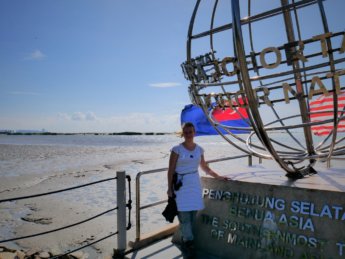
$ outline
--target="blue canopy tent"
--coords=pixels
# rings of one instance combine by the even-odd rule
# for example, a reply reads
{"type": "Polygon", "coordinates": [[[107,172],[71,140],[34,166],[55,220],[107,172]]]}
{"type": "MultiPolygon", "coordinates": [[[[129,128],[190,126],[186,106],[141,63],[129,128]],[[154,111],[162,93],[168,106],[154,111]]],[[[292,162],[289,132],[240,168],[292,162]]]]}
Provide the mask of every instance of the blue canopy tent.
{"type": "MultiPolygon", "coordinates": [[[[185,106],[181,113],[181,124],[188,122],[190,122],[194,124],[196,131],[196,136],[209,135],[217,135],[218,133],[211,124],[208,120],[206,116],[201,108],[192,104],[190,104],[185,106]]],[[[213,112],[213,115],[221,124],[229,126],[238,127],[248,127],[249,124],[247,120],[248,116],[244,108],[239,108],[239,112],[242,114],[243,118],[237,113],[229,108],[227,108],[224,110],[216,108],[213,112]]],[[[246,130],[236,130],[232,129],[234,130],[230,130],[233,134],[247,133],[250,131],[246,130]]],[[[222,133],[226,134],[227,132],[221,128],[219,128],[222,133]]]]}

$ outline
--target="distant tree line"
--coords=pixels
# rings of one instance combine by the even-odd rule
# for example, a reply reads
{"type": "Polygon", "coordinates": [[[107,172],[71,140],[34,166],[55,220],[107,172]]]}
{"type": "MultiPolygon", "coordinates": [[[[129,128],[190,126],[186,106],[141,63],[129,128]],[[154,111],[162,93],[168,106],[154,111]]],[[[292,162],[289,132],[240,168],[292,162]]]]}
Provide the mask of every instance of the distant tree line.
{"type": "Polygon", "coordinates": [[[66,133],[46,132],[22,132],[4,131],[0,131],[0,134],[5,135],[165,135],[170,134],[172,133],[153,132],[142,133],[140,132],[124,132],[104,133],[66,133]]]}

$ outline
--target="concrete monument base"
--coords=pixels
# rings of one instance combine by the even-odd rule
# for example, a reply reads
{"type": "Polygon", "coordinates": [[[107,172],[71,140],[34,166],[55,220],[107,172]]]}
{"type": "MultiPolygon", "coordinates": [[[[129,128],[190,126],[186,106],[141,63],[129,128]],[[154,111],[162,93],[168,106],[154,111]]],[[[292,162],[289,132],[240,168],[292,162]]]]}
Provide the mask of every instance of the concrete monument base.
{"type": "Polygon", "coordinates": [[[211,178],[202,177],[205,209],[199,212],[197,218],[195,246],[197,250],[218,258],[341,258],[345,256],[345,172],[344,168],[318,170],[318,174],[295,181],[290,180],[280,171],[270,171],[254,168],[250,171],[228,175],[233,179],[229,181],[222,181],[211,178]]]}

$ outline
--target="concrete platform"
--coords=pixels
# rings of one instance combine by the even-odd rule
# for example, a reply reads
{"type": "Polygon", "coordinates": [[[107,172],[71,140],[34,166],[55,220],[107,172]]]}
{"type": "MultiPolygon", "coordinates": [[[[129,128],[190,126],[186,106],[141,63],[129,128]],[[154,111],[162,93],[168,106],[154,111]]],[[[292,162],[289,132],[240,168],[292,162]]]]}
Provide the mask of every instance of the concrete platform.
{"type": "MultiPolygon", "coordinates": [[[[169,259],[173,259],[186,258],[186,257],[181,251],[178,247],[171,242],[172,237],[169,237],[156,242],[150,245],[137,251],[130,253],[126,255],[126,258],[135,259],[169,259]]],[[[200,251],[196,251],[196,255],[195,258],[198,259],[217,259],[218,257],[207,254],[204,252],[200,251]]]]}
{"type": "Polygon", "coordinates": [[[217,164],[211,164],[211,168],[216,168],[217,172],[223,173],[225,175],[229,176],[232,180],[236,181],[256,183],[261,183],[282,186],[323,190],[345,192],[345,160],[332,160],[331,168],[327,168],[325,163],[317,162],[314,168],[317,172],[317,174],[311,176],[307,176],[303,179],[293,180],[286,177],[284,172],[277,164],[277,163],[271,160],[264,160],[262,164],[258,164],[255,160],[252,167],[239,164],[237,160],[217,164]],[[233,162],[234,166],[231,166],[233,162]]]}
{"type": "MultiPolygon", "coordinates": [[[[325,164],[319,163],[315,169],[318,173],[295,181],[285,177],[285,172],[272,161],[266,161],[262,164],[257,164],[251,167],[240,167],[236,164],[237,172],[227,164],[228,169],[224,168],[216,168],[217,172],[231,171],[227,175],[232,178],[228,183],[203,176],[204,198],[206,208],[198,213],[196,248],[198,252],[196,258],[201,259],[230,258],[293,258],[300,256],[307,258],[321,258],[329,256],[333,258],[340,258],[345,255],[345,160],[332,162],[333,167],[328,169],[325,164]],[[241,204],[239,197],[231,196],[235,193],[245,194],[249,197],[254,195],[272,198],[273,204],[260,206],[248,203],[241,204]],[[262,210],[264,214],[272,216],[259,220],[255,218],[255,210],[262,210]],[[210,190],[221,191],[217,193],[209,194],[210,190]],[[224,196],[219,196],[222,191],[224,196]],[[242,226],[247,226],[247,230],[242,226]]],[[[159,241],[145,248],[127,255],[128,258],[183,258],[181,251],[171,243],[171,237],[159,241]]]]}
{"type": "Polygon", "coordinates": [[[147,247],[141,249],[137,251],[130,253],[126,255],[127,258],[136,259],[142,259],[146,258],[155,259],[160,259],[164,258],[165,259],[172,259],[183,258],[181,251],[171,242],[171,237],[164,239],[157,242],[147,247]]]}

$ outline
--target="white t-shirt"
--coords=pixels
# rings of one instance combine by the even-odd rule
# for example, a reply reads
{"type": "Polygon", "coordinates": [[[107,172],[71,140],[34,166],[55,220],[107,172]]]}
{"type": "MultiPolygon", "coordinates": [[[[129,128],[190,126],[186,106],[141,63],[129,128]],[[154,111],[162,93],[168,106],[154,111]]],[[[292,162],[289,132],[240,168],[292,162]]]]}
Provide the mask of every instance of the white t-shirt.
{"type": "Polygon", "coordinates": [[[202,197],[202,189],[199,175],[198,170],[200,164],[201,158],[205,151],[198,145],[195,146],[194,150],[191,151],[185,148],[182,143],[173,147],[171,151],[177,154],[178,156],[175,170],[178,175],[178,180],[182,181],[182,187],[177,191],[175,191],[176,196],[176,200],[178,211],[189,211],[200,210],[204,208],[202,197]]]}
{"type": "Polygon", "coordinates": [[[199,171],[198,170],[201,159],[201,155],[203,155],[204,151],[200,146],[196,144],[195,149],[191,151],[185,148],[182,143],[178,145],[173,147],[172,150],[174,153],[178,154],[178,158],[175,171],[179,174],[187,174],[195,172],[199,171]]]}

